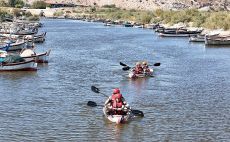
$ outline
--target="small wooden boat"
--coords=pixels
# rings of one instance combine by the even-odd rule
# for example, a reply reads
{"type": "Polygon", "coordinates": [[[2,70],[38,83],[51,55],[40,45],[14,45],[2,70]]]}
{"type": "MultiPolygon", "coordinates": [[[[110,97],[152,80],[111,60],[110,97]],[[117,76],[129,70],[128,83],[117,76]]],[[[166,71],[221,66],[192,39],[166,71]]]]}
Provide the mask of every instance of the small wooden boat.
{"type": "Polygon", "coordinates": [[[128,77],[133,79],[138,78],[142,78],[150,76],[152,76],[153,72],[153,69],[150,69],[150,72],[139,74],[135,74],[133,70],[129,72],[128,77]]]}
{"type": "Polygon", "coordinates": [[[25,47],[26,42],[23,40],[22,41],[18,41],[14,43],[8,43],[1,47],[0,46],[0,50],[12,51],[16,51],[21,50],[25,47]]]}
{"type": "Polygon", "coordinates": [[[189,38],[189,42],[205,42],[205,40],[204,35],[195,35],[197,36],[193,36],[189,38]]]}
{"type": "Polygon", "coordinates": [[[39,35],[34,35],[34,37],[33,38],[35,43],[43,43],[45,40],[46,33],[46,32],[39,35]]]}
{"type": "Polygon", "coordinates": [[[230,35],[228,36],[212,35],[214,36],[206,35],[205,38],[205,44],[208,45],[230,45],[230,35]]]}
{"type": "Polygon", "coordinates": [[[20,55],[23,59],[28,60],[34,59],[36,62],[37,63],[48,63],[48,58],[51,51],[52,50],[48,50],[47,52],[37,54],[31,49],[24,49],[26,50],[22,50],[20,54],[20,55]]]}
{"type": "Polygon", "coordinates": [[[0,71],[36,71],[37,69],[37,62],[36,64],[34,59],[30,60],[21,62],[13,63],[5,63],[3,61],[0,65],[0,71]]]}
{"type": "Polygon", "coordinates": [[[126,22],[122,25],[125,27],[133,27],[134,25],[128,22],[126,22]]]}
{"type": "Polygon", "coordinates": [[[103,112],[105,116],[109,121],[119,124],[127,122],[131,120],[134,116],[132,113],[133,112],[127,112],[127,114],[125,115],[114,115],[108,114],[107,107],[103,107],[103,112]]]}

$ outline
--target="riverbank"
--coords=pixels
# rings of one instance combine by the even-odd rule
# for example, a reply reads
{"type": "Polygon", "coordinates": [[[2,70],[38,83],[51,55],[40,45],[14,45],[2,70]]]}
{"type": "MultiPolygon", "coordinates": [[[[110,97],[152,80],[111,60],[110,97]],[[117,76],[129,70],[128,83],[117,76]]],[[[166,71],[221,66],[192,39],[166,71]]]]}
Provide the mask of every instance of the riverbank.
{"type": "MultiPolygon", "coordinates": [[[[199,11],[196,9],[189,9],[177,11],[162,10],[160,9],[152,11],[128,10],[121,9],[114,7],[101,7],[103,8],[95,7],[78,7],[76,8],[51,8],[42,10],[47,18],[48,17],[56,17],[54,18],[62,17],[76,19],[89,19],[93,20],[102,19],[105,21],[126,21],[130,23],[136,23],[144,25],[147,24],[152,24],[157,23],[166,24],[171,26],[178,23],[184,23],[188,27],[201,27],[207,29],[219,29],[230,30],[230,23],[229,25],[230,18],[230,12],[224,11],[214,12],[216,11],[199,11]]],[[[28,9],[25,11],[29,11],[33,14],[38,14],[42,11],[37,9],[28,9]]]]}
{"type": "Polygon", "coordinates": [[[48,18],[62,18],[82,20],[92,21],[96,21],[122,23],[127,22],[125,23],[130,23],[134,25],[143,25],[143,27],[149,27],[149,25],[153,25],[159,23],[168,27],[178,25],[178,22],[185,27],[195,27],[200,28],[207,29],[207,31],[214,30],[219,30],[230,31],[230,25],[229,23],[230,19],[230,12],[226,11],[221,11],[217,12],[213,11],[200,11],[196,9],[190,9],[175,11],[164,10],[158,9],[154,11],[129,10],[120,9],[113,6],[106,6],[104,7],[84,7],[58,8],[36,9],[20,9],[26,12],[30,13],[33,15],[41,15],[41,13],[48,18]]]}

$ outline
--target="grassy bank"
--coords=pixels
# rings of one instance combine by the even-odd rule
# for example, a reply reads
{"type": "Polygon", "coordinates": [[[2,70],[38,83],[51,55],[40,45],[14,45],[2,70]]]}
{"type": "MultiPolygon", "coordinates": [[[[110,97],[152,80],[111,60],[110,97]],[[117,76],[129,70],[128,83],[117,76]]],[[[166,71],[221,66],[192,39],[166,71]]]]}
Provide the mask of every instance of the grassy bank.
{"type": "MultiPolygon", "coordinates": [[[[82,16],[94,18],[99,18],[115,20],[132,21],[143,24],[157,23],[168,24],[173,25],[181,22],[184,23],[189,26],[202,27],[210,29],[219,29],[230,30],[230,12],[224,11],[214,12],[216,11],[209,11],[207,12],[203,11],[199,11],[196,9],[189,9],[177,11],[164,10],[158,9],[154,11],[147,11],[131,10],[127,10],[121,9],[114,7],[106,7],[100,8],[93,7],[89,8],[86,8],[79,10],[79,8],[73,10],[73,14],[77,16],[82,16]]],[[[58,16],[61,13],[59,12],[58,16]]]]}

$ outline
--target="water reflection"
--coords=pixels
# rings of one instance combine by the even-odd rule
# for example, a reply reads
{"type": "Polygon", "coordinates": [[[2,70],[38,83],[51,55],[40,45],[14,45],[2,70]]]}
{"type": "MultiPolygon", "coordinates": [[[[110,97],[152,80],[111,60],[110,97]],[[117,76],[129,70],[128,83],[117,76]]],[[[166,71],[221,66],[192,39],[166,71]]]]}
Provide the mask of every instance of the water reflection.
{"type": "Polygon", "coordinates": [[[0,79],[15,80],[26,78],[34,77],[37,76],[37,72],[35,71],[15,71],[15,72],[13,71],[11,72],[1,72],[0,75],[0,79]]]}

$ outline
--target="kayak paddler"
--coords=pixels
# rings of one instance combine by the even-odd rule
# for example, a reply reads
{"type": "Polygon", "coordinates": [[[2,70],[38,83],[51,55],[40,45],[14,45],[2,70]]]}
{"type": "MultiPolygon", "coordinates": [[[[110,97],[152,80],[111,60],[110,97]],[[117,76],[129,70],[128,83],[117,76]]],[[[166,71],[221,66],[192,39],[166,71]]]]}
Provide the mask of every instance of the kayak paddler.
{"type": "Polygon", "coordinates": [[[115,115],[124,115],[128,112],[130,108],[129,106],[120,92],[120,89],[119,88],[115,88],[114,90],[113,88],[113,92],[111,96],[106,100],[105,105],[107,108],[108,114],[115,115]]]}

